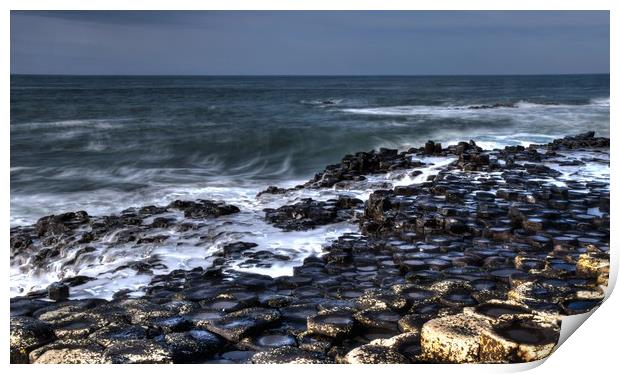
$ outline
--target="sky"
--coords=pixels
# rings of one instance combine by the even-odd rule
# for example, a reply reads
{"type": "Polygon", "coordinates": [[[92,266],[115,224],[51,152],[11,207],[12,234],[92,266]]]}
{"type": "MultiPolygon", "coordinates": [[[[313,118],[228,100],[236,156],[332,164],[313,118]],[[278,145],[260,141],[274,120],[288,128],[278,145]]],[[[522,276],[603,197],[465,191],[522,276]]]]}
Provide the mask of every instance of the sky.
{"type": "Polygon", "coordinates": [[[609,11],[268,11],[11,11],[11,74],[101,74],[124,75],[429,75],[474,74],[556,74],[609,73],[610,59],[609,11]]]}

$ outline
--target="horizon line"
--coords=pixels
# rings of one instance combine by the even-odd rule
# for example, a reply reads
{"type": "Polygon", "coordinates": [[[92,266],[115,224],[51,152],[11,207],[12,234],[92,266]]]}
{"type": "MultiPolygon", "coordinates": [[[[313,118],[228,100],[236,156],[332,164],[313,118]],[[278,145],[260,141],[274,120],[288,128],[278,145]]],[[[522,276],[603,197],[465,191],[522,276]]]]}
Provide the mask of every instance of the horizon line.
{"type": "Polygon", "coordinates": [[[602,73],[594,73],[591,72],[587,73],[510,73],[488,74],[104,74],[69,74],[47,73],[10,73],[10,76],[51,76],[74,77],[439,77],[462,76],[564,76],[587,75],[610,75],[610,72],[602,73]]]}

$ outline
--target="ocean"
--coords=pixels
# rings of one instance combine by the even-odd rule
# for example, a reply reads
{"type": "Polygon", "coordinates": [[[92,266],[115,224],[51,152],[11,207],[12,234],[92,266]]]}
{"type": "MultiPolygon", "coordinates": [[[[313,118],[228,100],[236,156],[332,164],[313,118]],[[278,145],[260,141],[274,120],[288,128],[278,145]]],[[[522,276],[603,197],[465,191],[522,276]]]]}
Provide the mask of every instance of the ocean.
{"type": "Polygon", "coordinates": [[[387,147],[403,149],[420,145],[430,138],[445,145],[471,138],[484,148],[548,141],[554,138],[594,129],[599,136],[609,136],[609,75],[570,75],[566,76],[479,76],[275,77],[133,76],[11,76],[11,225],[31,224],[43,215],[83,209],[94,215],[119,212],[128,207],[166,203],[179,198],[187,199],[217,197],[236,201],[240,195],[250,196],[270,185],[290,186],[308,179],[329,164],[337,162],[348,153],[387,147]]]}
{"type": "MultiPolygon", "coordinates": [[[[473,138],[483,149],[543,142],[593,129],[600,136],[609,136],[609,75],[573,75],[567,76],[345,77],[119,77],[11,76],[11,226],[31,225],[42,216],[83,209],[93,216],[118,214],[129,207],[164,206],[175,200],[214,199],[239,206],[241,213],[210,221],[191,232],[166,228],[154,231],[168,238],[161,244],[115,244],[121,229],[89,244],[91,252],[84,261],[75,261],[83,245],[69,245],[61,255],[36,264],[25,254],[11,257],[11,295],[22,295],[70,276],[82,275],[95,279],[72,289],[72,297],[112,297],[118,290],[130,290],[137,296],[156,274],[166,274],[173,270],[210,266],[214,255],[226,245],[238,241],[257,243],[257,248],[288,258],[265,267],[235,263],[229,268],[273,276],[288,275],[310,255],[322,255],[324,246],[347,232],[358,233],[358,226],[346,221],[300,232],[284,231],[265,222],[264,208],[276,208],[308,198],[324,201],[344,194],[366,200],[375,186],[341,190],[332,188],[295,190],[283,195],[256,195],[268,186],[291,187],[306,181],[330,164],[339,162],[345,154],[387,147],[402,149],[422,146],[428,139],[447,145],[473,138]],[[147,274],[133,269],[131,264],[153,262],[159,265],[147,274]]],[[[422,183],[430,174],[455,160],[451,157],[426,157],[419,176],[395,173],[368,176],[368,182],[387,183],[392,186],[422,183]]],[[[609,166],[591,162],[583,167],[555,166],[569,179],[576,174],[583,179],[609,181],[609,166]]],[[[182,223],[187,219],[176,212],[165,215],[182,223]]]]}

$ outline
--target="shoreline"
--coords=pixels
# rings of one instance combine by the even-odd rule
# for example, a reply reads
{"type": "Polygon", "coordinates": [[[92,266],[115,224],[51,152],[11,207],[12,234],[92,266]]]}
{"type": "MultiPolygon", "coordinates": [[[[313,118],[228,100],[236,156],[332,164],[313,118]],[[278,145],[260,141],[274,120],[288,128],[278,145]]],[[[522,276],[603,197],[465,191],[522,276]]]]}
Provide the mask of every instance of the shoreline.
{"type": "MultiPolygon", "coordinates": [[[[111,300],[95,299],[70,300],[73,288],[91,280],[77,276],[31,294],[11,299],[11,363],[158,363],[177,362],[330,363],[524,362],[542,359],[551,353],[558,339],[561,315],[580,314],[597,306],[603,298],[609,270],[609,181],[581,181],[547,165],[557,165],[566,168],[609,163],[609,140],[587,133],[541,145],[507,147],[502,150],[483,150],[470,141],[444,148],[433,142],[401,152],[390,149],[346,155],[339,164],[330,165],[306,183],[289,189],[271,187],[256,196],[322,189],[346,192],[361,185],[374,190],[366,200],[344,196],[325,201],[311,198],[264,211],[266,222],[282,230],[303,232],[341,222],[357,224],[358,232],[346,233],[324,247],[321,254],[305,257],[292,276],[271,277],[231,269],[231,262],[260,267],[291,260],[290,255],[254,249],[257,243],[233,241],[212,255],[211,265],[161,274],[152,273],[159,263],[135,262],[131,270],[154,274],[142,297],[132,298],[120,291],[111,300]],[[454,161],[435,170],[420,183],[399,185],[388,189],[370,178],[373,174],[406,171],[405,179],[421,175],[425,157],[454,157],[454,161]]],[[[161,235],[141,235],[153,229],[171,228],[186,232],[245,213],[237,207],[221,201],[176,201],[165,207],[144,207],[126,211],[117,216],[89,217],[86,211],[43,217],[35,225],[11,227],[11,260],[21,257],[42,263],[66,254],[67,248],[106,238],[124,244],[166,241],[161,235]],[[193,222],[176,221],[178,214],[193,222]]],[[[84,250],[74,261],[88,259],[89,250],[84,250]]]]}

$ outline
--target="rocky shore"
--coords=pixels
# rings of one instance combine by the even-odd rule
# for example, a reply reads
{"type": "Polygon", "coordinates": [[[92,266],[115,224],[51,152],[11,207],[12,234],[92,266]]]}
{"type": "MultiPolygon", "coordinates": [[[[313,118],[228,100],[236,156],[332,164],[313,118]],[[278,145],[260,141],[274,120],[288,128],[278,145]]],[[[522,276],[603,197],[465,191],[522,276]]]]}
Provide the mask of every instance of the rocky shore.
{"type": "MultiPolygon", "coordinates": [[[[314,189],[344,191],[340,197],[323,201],[308,198],[265,211],[265,221],[281,230],[301,232],[337,222],[352,222],[359,228],[325,245],[321,256],[308,256],[291,276],[273,277],[231,269],[231,262],[267,268],[277,261],[288,261],[287,256],[261,249],[253,242],[230,242],[214,255],[211,266],[154,275],[140,297],[120,290],[110,299],[72,297],[74,288],[93,279],[82,275],[67,277],[42,289],[11,299],[10,363],[505,363],[535,361],[551,354],[558,340],[562,316],[584,313],[598,306],[603,298],[609,270],[609,178],[588,178],[577,171],[584,166],[609,166],[609,139],[586,133],[545,144],[484,151],[472,141],[446,147],[430,141],[422,147],[402,151],[386,149],[345,156],[340,164],[330,165],[305,184],[289,189],[273,186],[260,193],[260,197],[314,189]],[[454,160],[433,171],[423,182],[392,187],[374,184],[373,175],[401,171],[407,176],[416,176],[437,157],[450,157],[454,160]],[[365,201],[343,194],[352,184],[377,186],[365,201]]],[[[90,243],[103,240],[107,243],[139,245],[167,240],[162,228],[190,235],[199,227],[208,227],[214,219],[227,219],[243,212],[239,207],[222,202],[199,200],[129,209],[118,215],[94,217],[83,211],[43,217],[34,225],[11,228],[11,265],[29,269],[44,268],[57,259],[86,263],[100,256],[90,243]]],[[[121,265],[140,274],[163,267],[154,255],[152,260],[121,265]]]]}

